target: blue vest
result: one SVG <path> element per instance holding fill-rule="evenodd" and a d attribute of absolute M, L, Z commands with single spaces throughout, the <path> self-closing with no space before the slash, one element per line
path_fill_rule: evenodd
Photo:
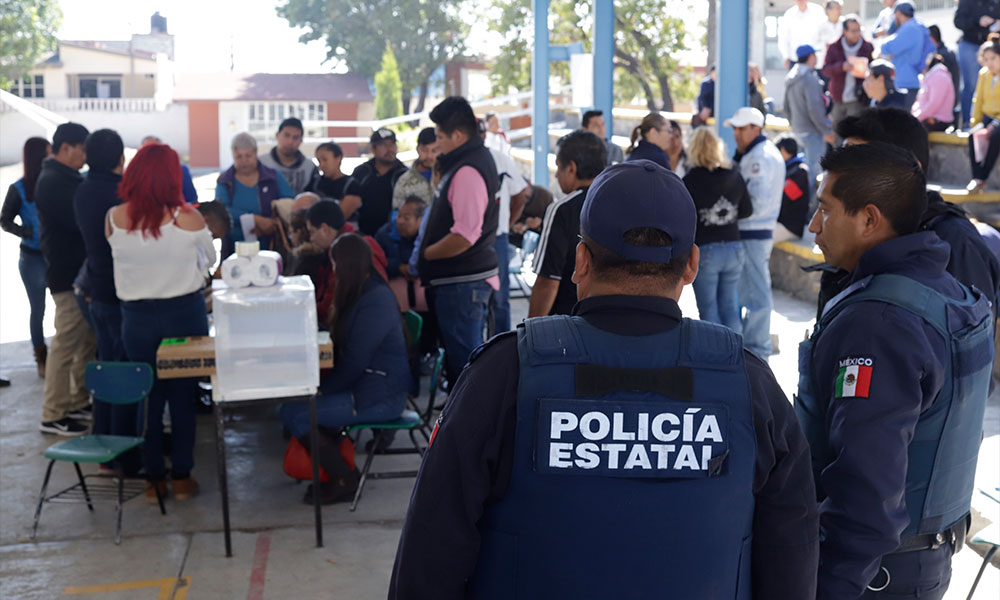
<path fill-rule="evenodd" d="M 749 599 L 751 590 L 750 564 L 756 442 L 741 337 L 720 326 L 685 319 L 670 331 L 642 337 L 621 336 L 600 330 L 579 317 L 555 316 L 527 320 L 517 331 L 520 372 L 513 468 L 506 496 L 486 508 L 479 525 L 482 537 L 476 569 L 467 589 L 467 597 L 479 599 L 572 598 L 648 598 Z"/>
<path fill-rule="evenodd" d="M 811 447 L 814 475 L 819 486 L 821 473 L 834 459 L 829 447 L 827 413 L 829 399 L 816 397 L 810 369 L 813 348 L 825 329 L 846 306 L 863 301 L 883 302 L 903 308 L 922 318 L 936 330 L 946 342 L 945 383 L 931 406 L 920 415 L 909 447 L 904 500 L 911 520 L 901 536 L 933 534 L 946 530 L 969 513 L 993 357 L 993 320 L 991 308 L 981 292 L 963 287 L 966 296 L 961 300 L 952 299 L 907 277 L 890 274 L 881 274 L 862 279 L 847 288 L 828 303 L 811 337 L 799 346 L 799 394 L 795 404 L 796 412 Z"/>
<path fill-rule="evenodd" d="M 22 238 L 21 243 L 24 246 L 36 250 L 40 250 L 40 232 L 41 228 L 35 203 L 27 201 L 23 178 L 17 180 L 14 184 L 21 198 L 21 204 L 19 214 L 23 226 L 31 226 L 33 234 L 31 238 Z"/>

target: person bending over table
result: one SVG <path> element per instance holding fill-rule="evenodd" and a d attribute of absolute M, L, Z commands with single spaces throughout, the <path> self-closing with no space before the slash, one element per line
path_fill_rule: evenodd
<path fill-rule="evenodd" d="M 350 467 L 340 454 L 339 443 L 347 426 L 364 422 L 388 421 L 398 417 L 405 408 L 410 375 L 402 322 L 396 300 L 382 276 L 373 265 L 371 248 L 364 238 L 355 234 L 344 234 L 336 239 L 330 249 L 330 258 L 337 274 L 337 283 L 329 321 L 334 342 L 335 366 L 321 381 L 317 406 L 317 417 L 320 428 L 318 463 L 330 474 L 330 481 L 320 484 L 321 503 L 328 504 L 347 500 L 354 496 L 360 478 L 357 470 Z M 308 404 L 290 403 L 282 406 L 280 412 L 284 425 L 306 448 L 310 448 Z M 313 504 L 313 490 L 311 485 L 304 498 L 304 503 Z"/>

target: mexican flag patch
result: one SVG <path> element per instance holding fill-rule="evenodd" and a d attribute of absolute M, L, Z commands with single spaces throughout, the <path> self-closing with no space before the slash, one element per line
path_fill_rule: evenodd
<path fill-rule="evenodd" d="M 868 398 L 873 368 L 873 361 L 869 358 L 851 358 L 840 361 L 840 367 L 835 386 L 834 394 L 836 398 Z"/>

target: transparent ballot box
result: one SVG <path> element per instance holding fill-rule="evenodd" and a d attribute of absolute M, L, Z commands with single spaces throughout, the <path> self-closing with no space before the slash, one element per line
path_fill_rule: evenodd
<path fill-rule="evenodd" d="M 308 276 L 280 277 L 275 286 L 232 288 L 218 285 L 212 295 L 215 332 L 216 373 L 214 395 L 218 401 L 307 395 L 315 392 L 319 384 L 319 359 L 317 351 L 317 319 L 314 288 Z"/>

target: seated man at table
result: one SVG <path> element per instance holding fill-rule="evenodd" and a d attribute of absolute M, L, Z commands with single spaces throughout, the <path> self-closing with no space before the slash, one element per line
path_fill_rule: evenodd
<path fill-rule="evenodd" d="M 313 278 L 317 302 L 317 316 L 321 326 L 326 324 L 335 294 L 336 271 L 330 261 L 329 250 L 340 235 L 353 232 L 353 226 L 345 222 L 345 218 L 339 204 L 330 200 L 321 200 L 310 207 L 306 215 L 310 241 L 316 247 L 315 251 L 321 254 L 320 264 Z M 375 239 L 369 236 L 362 236 L 371 248 L 374 267 L 384 280 L 388 279 L 386 271 L 387 262 L 385 254 Z"/>
<path fill-rule="evenodd" d="M 320 484 L 320 501 L 325 504 L 345 501 L 353 497 L 359 482 L 359 473 L 342 457 L 339 446 L 348 425 L 388 421 L 399 417 L 406 406 L 410 375 L 403 325 L 395 300 L 380 270 L 375 267 L 371 245 L 358 234 L 347 234 L 334 239 L 329 255 L 335 266 L 339 282 L 328 324 L 334 341 L 334 368 L 322 378 L 317 399 L 317 419 L 320 429 L 317 460 L 331 480 Z M 280 407 L 283 423 L 305 448 L 310 448 L 309 406 L 303 403 L 290 403 Z M 313 504 L 313 489 L 310 485 L 303 502 Z"/>

